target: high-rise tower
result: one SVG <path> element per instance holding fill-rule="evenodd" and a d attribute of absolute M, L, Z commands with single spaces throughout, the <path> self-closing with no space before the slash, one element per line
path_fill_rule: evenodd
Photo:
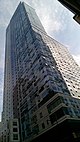
<path fill-rule="evenodd" d="M 51 138 L 58 142 L 63 142 L 79 140 L 80 136 L 80 126 L 79 128 L 80 120 L 80 68 L 69 53 L 67 49 L 61 44 L 47 35 L 34 9 L 26 4 L 24 3 L 20 3 L 11 20 L 6 32 L 6 42 L 5 65 L 4 89 L 3 115 L 3 119 L 4 121 L 17 118 L 19 119 L 20 128 L 21 142 L 40 141 L 46 138 Z"/>

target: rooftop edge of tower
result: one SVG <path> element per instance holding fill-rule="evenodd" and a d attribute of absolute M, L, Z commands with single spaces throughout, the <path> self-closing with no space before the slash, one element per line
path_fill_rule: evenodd
<path fill-rule="evenodd" d="M 20 1 L 17 7 L 10 20 L 7 26 L 6 31 L 7 31 L 10 24 L 12 20 L 18 9 L 22 4 L 25 8 L 26 4 L 27 6 L 35 11 L 35 9 L 25 2 L 21 1 Z"/>

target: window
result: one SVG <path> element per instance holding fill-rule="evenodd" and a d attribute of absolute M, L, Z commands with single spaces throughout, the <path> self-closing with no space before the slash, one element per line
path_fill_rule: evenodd
<path fill-rule="evenodd" d="M 32 123 L 35 123 L 36 125 L 37 121 L 37 116 L 35 114 L 32 118 Z"/>
<path fill-rule="evenodd" d="M 38 134 L 39 130 L 39 126 L 37 125 L 32 128 L 34 129 L 32 129 L 34 134 Z"/>
<path fill-rule="evenodd" d="M 44 86 L 43 85 L 39 91 L 40 94 L 44 89 Z"/>
<path fill-rule="evenodd" d="M 18 129 L 17 128 L 13 128 L 13 132 L 18 132 Z"/>
<path fill-rule="evenodd" d="M 42 111 L 40 114 L 40 118 L 44 117 L 43 116 Z"/>
<path fill-rule="evenodd" d="M 51 120 L 47 120 L 47 125 L 49 125 L 49 121 Z"/>
<path fill-rule="evenodd" d="M 51 124 L 54 124 L 55 121 L 57 124 L 57 120 L 64 116 L 65 115 L 63 109 L 65 108 L 61 108 L 54 113 L 50 115 L 50 118 Z"/>
<path fill-rule="evenodd" d="M 13 134 L 13 140 L 18 140 L 18 134 Z"/>
<path fill-rule="evenodd" d="M 51 102 L 47 105 L 48 112 L 51 113 L 52 110 L 59 105 L 60 105 L 61 101 L 62 102 L 60 98 L 58 96 L 56 99 Z"/>
<path fill-rule="evenodd" d="M 13 126 L 17 126 L 17 122 L 13 122 Z"/>
<path fill-rule="evenodd" d="M 42 123 L 42 128 L 45 129 L 45 125 L 46 124 Z"/>

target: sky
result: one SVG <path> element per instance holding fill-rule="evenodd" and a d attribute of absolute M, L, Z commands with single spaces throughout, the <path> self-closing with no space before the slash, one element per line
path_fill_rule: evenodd
<path fill-rule="evenodd" d="M 25 2 L 34 8 L 43 25 L 45 29 L 48 34 L 49 35 L 61 43 L 66 46 L 73 57 L 78 64 L 80 65 L 80 26 L 77 22 L 73 20 L 73 14 L 56 0 L 24 0 L 24 2 Z M 20 1 L 18 0 L 0 0 L 0 121 L 1 119 L 1 114 L 3 107 L 3 97 L 4 79 L 4 69 L 5 51 L 5 45 L 6 29 L 12 16 L 18 5 Z"/>

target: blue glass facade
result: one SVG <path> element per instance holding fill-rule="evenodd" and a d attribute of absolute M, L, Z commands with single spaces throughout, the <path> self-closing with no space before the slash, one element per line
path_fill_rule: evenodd
<path fill-rule="evenodd" d="M 12 111 L 7 108 L 6 109 L 12 113 L 13 113 L 12 117 L 19 119 L 20 126 L 21 142 L 30 141 L 36 140 L 40 135 L 43 140 L 43 132 L 47 137 L 46 133 L 50 131 L 48 130 L 53 130 L 53 128 L 57 129 L 57 127 L 64 129 L 60 125 L 69 120 L 73 122 L 73 120 L 80 122 L 80 95 L 79 97 L 80 91 L 80 69 L 71 56 L 68 51 L 64 46 L 48 36 L 43 27 L 37 15 L 36 14 L 34 9 L 24 3 L 20 3 L 11 20 L 9 25 L 9 29 L 7 29 L 7 42 L 10 47 L 10 53 L 9 51 L 11 69 L 10 67 L 10 73 L 4 75 L 12 74 L 10 80 L 7 79 L 7 82 L 10 82 L 12 88 L 10 88 L 12 94 L 10 94 L 13 99 L 13 102 L 11 108 L 14 110 Z M 68 138 L 68 130 L 65 134 L 64 130 L 63 130 L 64 134 L 61 134 L 61 140 L 65 137 L 65 142 L 71 138 L 73 138 L 73 132 L 76 133 L 74 128 L 71 126 L 70 136 Z M 57 142 L 60 138 L 58 131 L 55 135 L 54 131 L 49 133 L 52 138 L 52 133 L 54 133 L 54 139 L 55 137 Z M 4 115 L 5 113 L 5 108 L 3 109 Z M 4 102 L 4 106 L 8 103 Z M 8 113 L 8 120 L 10 117 Z M 5 47 L 9 50 L 8 46 Z M 64 123 L 64 128 L 66 127 Z M 5 94 L 4 99 L 5 101 Z M 6 67 L 9 68 L 9 66 Z"/>

